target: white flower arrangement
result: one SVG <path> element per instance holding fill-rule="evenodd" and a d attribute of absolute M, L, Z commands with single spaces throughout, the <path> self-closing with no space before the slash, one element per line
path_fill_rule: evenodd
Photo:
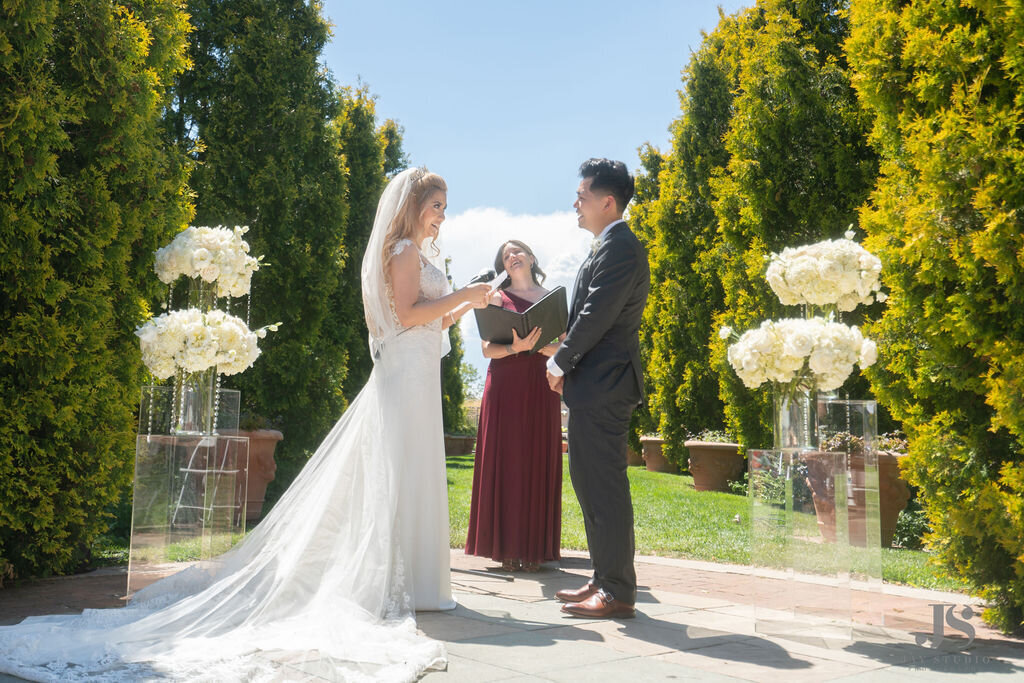
<path fill-rule="evenodd" d="M 140 340 L 143 362 L 155 377 L 163 379 L 173 376 L 179 368 L 187 373 L 201 372 L 215 366 L 218 373 L 230 375 L 239 373 L 250 367 L 260 354 L 256 340 L 265 337 L 267 330 L 276 331 L 277 325 L 270 325 L 252 332 L 242 319 L 219 310 L 214 310 L 204 314 L 198 309 L 190 308 L 165 313 L 148 321 L 135 331 Z"/>
<path fill-rule="evenodd" d="M 790 395 L 800 386 L 806 386 L 812 379 L 816 390 L 827 391 L 839 389 L 857 364 L 863 369 L 877 361 L 877 347 L 874 341 L 865 338 L 857 327 L 834 322 L 835 311 L 852 311 L 858 305 L 887 300 L 880 290 L 881 261 L 852 240 L 854 233 L 848 229 L 842 240 L 828 240 L 796 248 L 787 248 L 771 257 L 765 278 L 783 305 L 804 305 L 824 311 L 827 315 L 798 319 L 766 320 L 757 328 L 739 335 L 731 327 L 723 326 L 719 331 L 719 338 L 736 340 L 727 349 L 728 361 L 746 387 L 755 389 L 767 381 L 786 387 L 785 394 Z"/>
<path fill-rule="evenodd" d="M 858 328 L 816 317 L 808 319 L 765 320 L 760 327 L 747 331 L 728 347 L 728 361 L 747 388 L 757 388 L 767 381 L 787 385 L 796 385 L 812 374 L 818 390 L 831 391 L 840 387 L 852 371 L 855 363 L 862 368 L 872 365 L 878 356 L 875 342 L 864 338 Z M 726 338 L 732 331 L 722 328 Z"/>
<path fill-rule="evenodd" d="M 248 231 L 248 226 L 236 226 L 232 229 L 222 227 L 190 226 L 176 236 L 170 244 L 157 250 L 154 268 L 159 279 L 168 285 L 182 275 L 192 278 L 200 278 L 210 283 L 217 282 L 217 297 L 240 297 L 249 294 L 252 274 L 260 268 L 260 260 L 249 255 L 249 246 L 242 237 Z"/>
<path fill-rule="evenodd" d="M 810 305 L 820 307 L 835 307 L 840 311 L 849 312 L 861 304 L 870 304 L 873 300 L 885 301 L 886 297 L 880 290 L 881 261 L 851 239 L 855 233 L 847 231 L 844 239 L 828 240 L 795 248 L 787 248 L 778 254 L 772 254 L 766 274 L 768 283 L 783 305 Z"/>

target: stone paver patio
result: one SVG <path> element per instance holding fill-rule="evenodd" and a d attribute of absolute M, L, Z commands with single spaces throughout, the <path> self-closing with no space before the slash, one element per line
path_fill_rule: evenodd
<path fill-rule="evenodd" d="M 536 574 L 517 573 L 509 583 L 491 562 L 452 550 L 452 564 L 455 571 L 452 576 L 458 607 L 451 612 L 418 614 L 421 631 L 446 643 L 449 655 L 448 671 L 426 674 L 428 683 L 503 681 L 600 681 L 613 680 L 674 681 L 871 681 L 1014 680 L 1024 677 L 1024 641 L 1005 637 L 985 626 L 977 615 L 970 620 L 977 634 L 968 648 L 960 632 L 948 628 L 941 648 L 916 644 L 915 634 L 932 634 L 933 604 L 975 604 L 963 595 L 885 585 L 881 590 L 838 592 L 839 597 L 852 595 L 854 630 L 852 640 L 828 640 L 813 632 L 799 637 L 769 637 L 755 630 L 755 601 L 761 617 L 770 597 L 800 594 L 802 583 L 754 576 L 752 568 L 656 557 L 637 557 L 639 592 L 636 620 L 575 620 L 562 615 L 553 593 L 562 588 L 579 586 L 589 574 L 589 560 L 584 553 L 566 552 L 560 567 L 552 563 Z M 122 606 L 126 579 L 124 568 L 111 568 L 76 576 L 44 580 L 0 590 L 0 624 L 16 623 L 28 615 L 77 612 L 88 607 Z M 805 595 L 826 603 L 834 597 L 820 587 L 806 585 Z M 17 680 L 0 675 L 0 682 Z M 295 681 L 305 676 L 296 669 Z"/>

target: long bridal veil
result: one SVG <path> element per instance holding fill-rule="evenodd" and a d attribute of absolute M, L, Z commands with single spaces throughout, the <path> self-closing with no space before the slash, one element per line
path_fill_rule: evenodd
<path fill-rule="evenodd" d="M 272 511 L 242 542 L 209 566 L 189 568 L 141 590 L 127 607 L 28 619 L 14 626 L 0 627 L 0 671 L 35 680 L 116 681 L 160 678 L 216 681 L 305 679 L 407 681 L 444 662 L 444 645 L 417 634 L 401 556 L 399 539 L 397 458 L 386 446 L 387 397 L 381 394 L 385 387 L 376 371 Z M 408 193 L 417 168 L 397 175 L 383 195 L 363 267 L 363 296 L 377 349 L 395 332 L 382 273 L 372 270 L 386 231 Z"/>

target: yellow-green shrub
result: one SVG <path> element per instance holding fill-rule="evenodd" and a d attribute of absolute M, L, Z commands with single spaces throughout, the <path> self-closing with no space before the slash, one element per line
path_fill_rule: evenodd
<path fill-rule="evenodd" d="M 880 360 L 869 374 L 877 396 L 902 423 L 911 443 L 906 475 L 919 489 L 933 532 L 926 540 L 949 571 L 974 585 L 991 604 L 985 618 L 1004 629 L 1019 628 L 1024 620 L 1024 337 L 1024 224 L 1019 212 L 1024 203 L 1024 72 L 1024 19 L 1019 4 L 979 0 L 859 0 L 854 2 L 848 51 L 859 98 L 874 118 L 871 139 L 883 158 L 877 187 L 860 217 L 870 236 L 867 246 L 882 258 L 884 283 L 892 295 L 883 317 L 868 330 L 879 343 Z"/>

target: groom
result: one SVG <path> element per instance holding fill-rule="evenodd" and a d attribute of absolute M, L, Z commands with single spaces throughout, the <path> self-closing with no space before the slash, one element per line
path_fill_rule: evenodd
<path fill-rule="evenodd" d="M 629 618 L 635 615 L 636 586 L 632 503 L 627 475 L 627 435 L 632 412 L 643 399 L 643 379 L 638 334 L 649 288 L 649 269 L 646 251 L 621 217 L 634 192 L 634 180 L 622 162 L 592 158 L 582 164 L 575 208 L 579 226 L 594 235 L 594 246 L 578 272 L 570 311 L 568 332 L 560 348 L 548 361 L 548 380 L 553 390 L 562 393 L 569 412 L 568 432 L 570 476 L 582 510 L 594 575 L 581 589 L 557 591 L 564 613 L 585 618 Z"/>

